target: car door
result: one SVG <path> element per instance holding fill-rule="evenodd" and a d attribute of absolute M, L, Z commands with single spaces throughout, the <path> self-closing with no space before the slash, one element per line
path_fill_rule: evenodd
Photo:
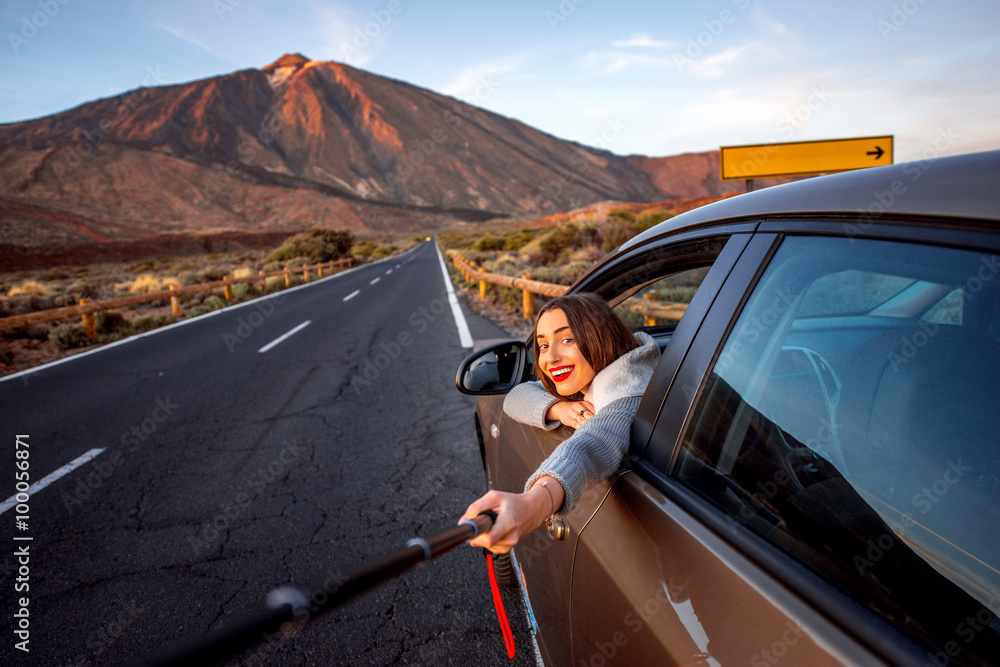
<path fill-rule="evenodd" d="M 795 221 L 762 224 L 708 312 L 655 418 L 649 446 L 616 485 L 581 535 L 573 572 L 574 664 L 792 664 L 995 664 L 1000 657 L 998 522 L 1000 455 L 996 446 L 998 386 L 990 370 L 1000 367 L 1000 300 L 995 235 L 947 226 L 868 225 L 862 235 L 842 221 Z"/>
<path fill-rule="evenodd" d="M 579 289 L 595 292 L 607 299 L 622 315 L 631 314 L 639 318 L 635 324 L 655 337 L 671 354 L 664 356 L 657 374 L 668 376 L 691 339 L 699 321 L 747 242 L 749 224 L 726 230 L 684 234 L 651 242 L 598 268 L 581 282 Z M 547 665 L 567 664 L 572 651 L 571 623 L 575 610 L 571 604 L 572 572 L 578 538 L 611 489 L 613 479 L 589 487 L 573 510 L 562 523 L 565 533 L 564 539 L 555 539 L 542 528 L 521 542 L 513 551 L 531 611 L 539 629 L 538 644 Z M 522 424 L 494 411 L 489 418 L 498 426 L 495 445 L 487 445 L 487 456 L 495 456 L 496 484 L 500 490 L 521 491 L 525 481 L 541 463 L 573 431 L 566 427 L 546 432 Z M 644 297 L 671 283 L 671 279 L 683 283 L 688 290 L 676 298 L 689 302 L 677 307 L 679 323 L 671 320 L 669 306 Z M 655 397 L 649 399 L 650 410 L 655 409 L 656 401 Z M 647 437 L 639 436 L 644 446 Z"/>

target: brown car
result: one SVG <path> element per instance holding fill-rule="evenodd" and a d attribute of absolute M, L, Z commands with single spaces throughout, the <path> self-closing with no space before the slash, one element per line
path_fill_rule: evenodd
<path fill-rule="evenodd" d="M 822 177 L 730 198 L 668 220 L 624 244 L 571 288 L 604 297 L 629 325 L 655 337 L 664 351 L 632 425 L 630 451 L 613 478 L 591 487 L 563 524 L 540 529 L 519 544 L 507 562 L 509 579 L 520 583 L 544 664 L 569 666 L 642 665 L 1000 664 L 1000 196 L 1000 151 L 902 164 Z M 456 380 L 462 392 L 482 395 L 474 417 L 489 488 L 520 492 L 527 478 L 570 430 L 544 432 L 518 423 L 502 412 L 503 393 L 532 376 L 531 347 L 513 340 L 478 351 L 463 363 Z"/>

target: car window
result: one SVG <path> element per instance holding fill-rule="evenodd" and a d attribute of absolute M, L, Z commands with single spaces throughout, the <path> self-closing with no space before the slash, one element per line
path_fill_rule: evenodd
<path fill-rule="evenodd" d="M 645 286 L 639 291 L 617 305 L 614 309 L 631 328 L 652 327 L 674 324 L 679 322 L 709 270 L 707 266 L 686 270 L 660 278 Z"/>
<path fill-rule="evenodd" d="M 917 640 L 946 649 L 945 659 L 986 663 L 1000 660 L 1000 424 L 1000 381 L 1000 285 L 997 256 L 970 251 L 884 241 L 814 237 L 786 238 L 756 286 L 701 387 L 671 474 L 740 523 L 796 559 Z"/>

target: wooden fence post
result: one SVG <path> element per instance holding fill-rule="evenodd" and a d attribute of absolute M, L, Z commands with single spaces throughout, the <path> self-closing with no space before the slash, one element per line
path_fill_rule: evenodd
<path fill-rule="evenodd" d="M 308 266 L 303 266 L 303 278 L 305 283 L 309 282 L 309 277 Z"/>
<path fill-rule="evenodd" d="M 96 340 L 96 327 L 95 318 L 93 313 L 84 313 L 82 316 L 82 321 L 86 336 L 90 340 Z M 91 299 L 80 299 L 78 304 L 83 305 L 91 302 Z"/>
<path fill-rule="evenodd" d="M 289 270 L 286 266 L 284 269 L 284 276 L 286 288 L 291 286 L 291 275 Z"/>
<path fill-rule="evenodd" d="M 317 272 L 318 278 L 322 278 L 323 276 L 323 264 L 321 263 L 317 265 Z"/>
<path fill-rule="evenodd" d="M 486 300 L 487 286 L 485 279 L 479 278 L 479 294 L 480 300 Z M 480 273 L 484 273 L 484 271 L 481 267 L 479 270 Z"/>
<path fill-rule="evenodd" d="M 656 326 L 658 321 L 656 317 L 646 315 L 644 320 L 645 326 L 649 327 Z M 648 292 L 643 294 L 643 298 L 647 300 L 658 301 L 660 297 L 658 293 L 654 292 Z"/>
<path fill-rule="evenodd" d="M 262 292 L 267 293 L 267 280 L 263 277 L 264 273 L 264 270 L 259 270 L 257 275 L 261 276 L 261 288 Z"/>
<path fill-rule="evenodd" d="M 232 289 L 231 285 L 227 284 L 224 287 L 224 297 L 227 303 L 233 301 Z M 229 276 L 224 276 L 223 281 L 228 283 L 229 279 Z"/>
<path fill-rule="evenodd" d="M 533 320 L 534 314 L 533 293 L 527 289 L 523 289 L 523 314 L 526 319 Z M 531 280 L 531 273 L 524 273 L 522 278 L 526 280 Z"/>
<path fill-rule="evenodd" d="M 179 300 L 178 296 L 171 295 L 170 298 L 171 303 L 172 313 L 174 317 L 181 317 L 183 314 Z M 171 284 L 169 288 L 172 292 L 176 289 L 175 285 Z"/>

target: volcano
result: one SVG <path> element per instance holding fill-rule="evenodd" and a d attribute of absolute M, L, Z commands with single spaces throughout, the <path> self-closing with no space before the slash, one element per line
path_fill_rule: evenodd
<path fill-rule="evenodd" d="M 140 246 L 149 252 L 212 238 L 265 242 L 310 227 L 336 227 L 358 232 L 398 233 L 507 216 L 545 215 L 601 201 L 651 202 L 678 197 L 712 196 L 743 186 L 719 181 L 717 152 L 669 157 L 622 156 L 555 137 L 525 124 L 438 93 L 331 61 L 313 61 L 300 54 L 287 54 L 267 66 L 177 85 L 142 87 L 114 97 L 96 100 L 48 117 L 0 125 L 0 261 L 11 267 L 33 263 L 119 257 Z"/>

